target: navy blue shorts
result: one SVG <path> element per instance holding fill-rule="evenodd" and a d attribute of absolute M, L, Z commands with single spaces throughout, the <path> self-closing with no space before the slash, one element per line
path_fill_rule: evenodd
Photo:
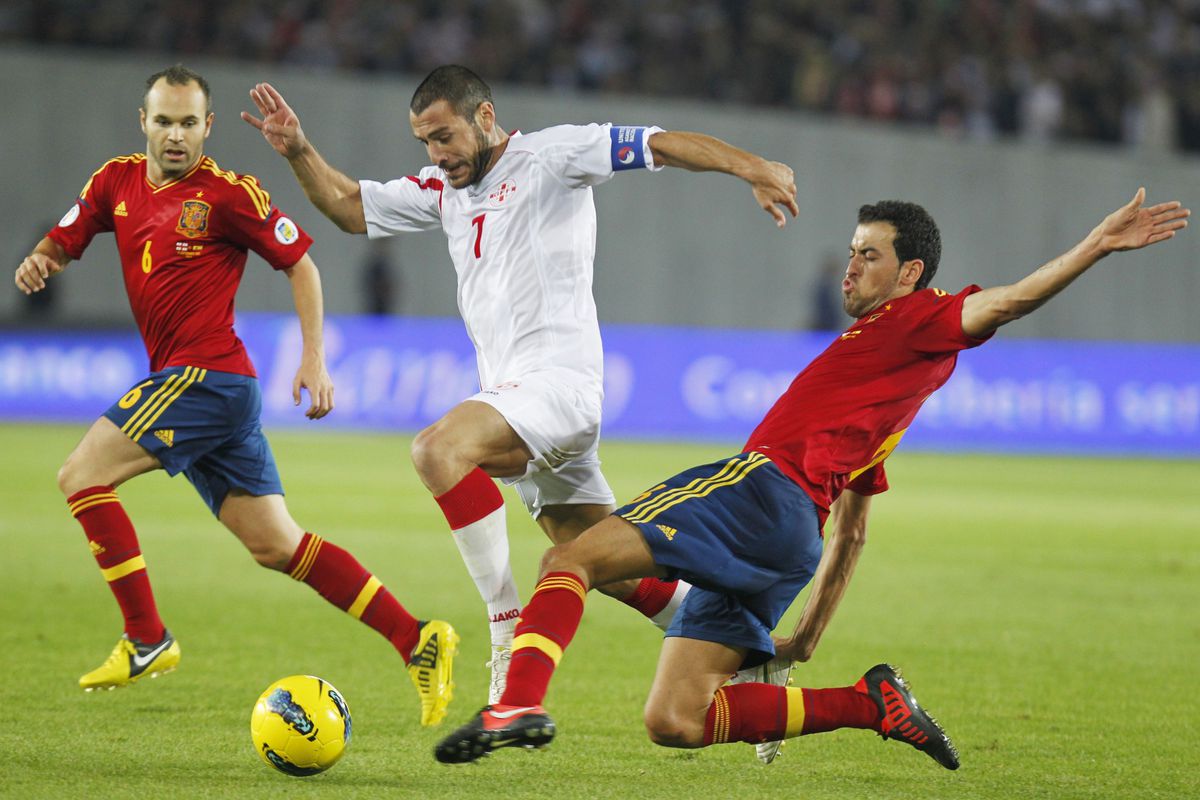
<path fill-rule="evenodd" d="M 810 497 L 766 457 L 753 451 L 711 464 L 692 468 L 658 485 L 614 513 L 640 528 L 658 566 L 665 568 L 670 579 L 681 578 L 693 585 L 665 635 L 719 642 L 749 650 L 744 666 L 760 664 L 775 654 L 771 631 L 816 571 L 822 549 L 818 515 Z"/>
<path fill-rule="evenodd" d="M 284 493 L 271 449 L 260 426 L 261 394 L 257 378 L 190 367 L 171 367 L 154 373 L 137 384 L 103 414 L 130 438 L 157 458 L 169 475 L 184 473 L 216 516 L 229 491 L 235 487 L 255 496 Z"/>

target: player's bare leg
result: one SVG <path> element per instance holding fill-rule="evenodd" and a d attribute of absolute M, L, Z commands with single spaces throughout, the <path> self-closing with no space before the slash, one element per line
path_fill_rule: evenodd
<path fill-rule="evenodd" d="M 576 631 L 582 617 L 586 595 L 591 585 L 661 574 L 639 529 L 619 518 L 609 517 L 574 540 L 551 548 L 543 559 L 541 577 L 528 604 L 524 609 L 516 635 L 509 683 L 499 703 L 489 705 L 435 747 L 435 758 L 444 763 L 471 762 L 501 747 L 541 747 L 555 736 L 555 725 L 541 705 L 552 675 Z"/>
<path fill-rule="evenodd" d="M 281 494 L 255 496 L 234 488 L 222 503 L 219 515 L 221 522 L 235 534 L 259 564 L 270 569 L 286 572 L 290 577 L 308 584 L 330 603 L 371 627 L 390 641 L 404 660 L 421 700 L 421 723 L 429 726 L 440 722 L 452 697 L 452 665 L 459 637 L 449 624 L 439 620 L 417 621 L 396 599 L 352 554 L 317 535 L 304 531 L 291 516 Z"/>
<path fill-rule="evenodd" d="M 157 458 L 127 437 L 115 424 L 105 417 L 100 417 L 91 427 L 67 458 L 57 475 L 59 489 L 68 497 L 91 486 L 103 485 L 115 488 L 131 478 L 157 469 L 161 466 Z"/>
<path fill-rule="evenodd" d="M 662 630 L 666 630 L 690 587 L 684 581 L 666 581 L 656 578 L 643 578 L 595 586 L 597 591 L 619 600 L 636 609 Z M 574 504 L 568 505 L 545 506 L 536 520 L 553 543 L 560 544 L 575 539 L 587 529 L 601 522 L 615 511 L 615 506 L 595 504 Z"/>
<path fill-rule="evenodd" d="M 678 637 L 669 637 L 664 640 L 654 680 L 644 709 L 644 720 L 650 739 L 658 745 L 680 748 L 697 748 L 706 746 L 705 723 L 716 694 L 731 674 L 739 668 L 745 656 L 745 650 L 714 642 Z"/>
<path fill-rule="evenodd" d="M 116 493 L 115 488 L 133 477 L 160 468 L 156 458 L 130 439 L 107 418 L 101 417 L 93 425 L 68 457 L 58 473 L 58 486 L 66 497 L 71 511 L 83 528 L 94 556 L 121 610 L 124 621 L 124 633 L 108 658 L 101 666 L 79 678 L 80 686 L 86 690 L 111 689 L 174 670 L 180 659 L 180 649 L 160 619 L 135 530 Z"/>
<path fill-rule="evenodd" d="M 518 477 L 524 473 L 533 454 L 500 413 L 487 403 L 466 400 L 413 439 L 412 458 L 419 476 L 441 506 L 465 565 L 487 607 L 492 653 L 487 665 L 491 672 L 489 699 L 495 701 L 503 691 L 513 633 L 520 608 L 520 599 L 511 568 L 503 499 L 492 478 Z"/>
<path fill-rule="evenodd" d="M 741 666 L 746 650 L 712 642 L 676 637 L 666 639 L 645 711 L 645 722 L 651 740 L 668 747 L 695 748 L 728 742 L 756 743 L 847 728 L 871 730 L 888 739 L 900 739 L 929 756 L 949 770 L 959 767 L 957 751 L 935 720 L 922 709 L 896 671 L 886 664 L 877 665 L 851 686 L 815 689 L 755 683 L 722 686 L 729 674 Z"/>

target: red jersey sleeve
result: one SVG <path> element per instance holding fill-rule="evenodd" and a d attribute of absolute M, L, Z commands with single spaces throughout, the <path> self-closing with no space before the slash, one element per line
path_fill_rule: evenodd
<path fill-rule="evenodd" d="M 271 206 L 269 195 L 251 175 L 240 176 L 236 186 L 245 191 L 236 190 L 230 194 L 236 200 L 231 205 L 226 223 L 229 227 L 228 236 L 258 254 L 276 270 L 287 269 L 297 263 L 307 252 L 313 241 L 310 236 L 277 208 Z"/>
<path fill-rule="evenodd" d="M 980 338 L 967 336 L 962 329 L 962 307 L 966 297 L 981 290 L 979 285 L 971 285 L 952 295 L 940 289 L 928 288 L 917 293 L 913 298 L 917 301 L 909 312 L 914 316 L 910 323 L 914 332 L 910 338 L 912 349 L 918 353 L 935 354 L 954 352 L 975 347 L 986 341 L 991 335 Z"/>
<path fill-rule="evenodd" d="M 96 234 L 113 230 L 112 210 L 109 201 L 109 192 L 112 182 L 114 160 L 108 162 L 95 172 L 84 186 L 74 204 L 64 215 L 56 226 L 47 233 L 47 237 L 59 244 L 73 261 L 79 259 Z"/>
<path fill-rule="evenodd" d="M 889 485 L 883 463 L 881 462 L 864 471 L 847 484 L 845 488 L 860 495 L 874 495 L 883 493 L 889 489 Z"/>

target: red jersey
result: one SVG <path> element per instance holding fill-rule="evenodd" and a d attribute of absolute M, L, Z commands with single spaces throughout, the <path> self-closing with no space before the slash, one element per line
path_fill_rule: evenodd
<path fill-rule="evenodd" d="M 961 313 L 964 299 L 981 288 L 973 284 L 955 296 L 931 287 L 888 302 L 858 320 L 797 376 L 751 435 L 744 449 L 758 451 L 770 457 L 783 472 L 801 485 L 825 514 L 846 486 L 863 495 L 882 493 L 888 488 L 883 462 L 896 446 L 927 397 L 946 382 L 955 368 L 958 351 L 980 345 L 986 338 L 972 338 L 963 333 Z"/>
<path fill-rule="evenodd" d="M 63 247 L 69 257 L 77 260 L 98 232 L 114 231 L 131 308 L 148 353 L 152 372 L 172 366 L 191 366 L 255 377 L 255 372 L 243 345 L 233 330 L 234 298 L 251 248 L 276 269 L 290 268 L 306 253 L 313 240 L 270 203 L 270 198 L 254 177 L 223 170 L 206 155 L 184 176 L 156 188 L 147 178 L 145 154 L 136 154 L 108 160 L 86 183 L 76 203 L 47 236 Z"/>

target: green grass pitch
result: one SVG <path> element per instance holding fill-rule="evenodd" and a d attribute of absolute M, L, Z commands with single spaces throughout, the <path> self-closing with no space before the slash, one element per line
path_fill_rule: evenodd
<path fill-rule="evenodd" d="M 812 661 L 795 671 L 798 686 L 846 685 L 879 660 L 897 663 L 960 747 L 963 767 L 952 774 L 904 745 L 852 730 L 792 740 L 772 766 L 758 765 L 748 744 L 678 752 L 649 744 L 639 717 L 658 651 L 658 632 L 626 607 L 595 594 L 546 702 L 561 728 L 558 741 L 542 752 L 503 751 L 479 765 L 453 768 L 434 763 L 431 749 L 439 737 L 482 705 L 485 694 L 486 626 L 480 603 L 437 510 L 413 474 L 404 436 L 286 431 L 272 434 L 293 514 L 301 524 L 352 550 L 416 614 L 449 618 L 464 636 L 448 724 L 420 729 L 415 695 L 396 655 L 381 637 L 327 605 L 308 588 L 258 567 L 211 516 L 185 481 L 154 474 L 128 483 L 120 493 L 137 527 L 164 618 L 181 642 L 184 658 L 178 672 L 122 690 L 84 695 L 75 680 L 106 657 L 121 629 L 113 602 L 55 485 L 55 473 L 83 426 L 0 425 L 0 675 L 0 797 L 226 797 L 619 798 L 1179 798 L 1200 796 L 1200 707 L 1195 686 L 1200 653 L 1200 461 L 1147 461 L 896 454 L 888 462 L 893 490 L 875 501 L 866 551 L 844 603 Z M 269 771 L 251 750 L 247 722 L 257 694 L 279 676 L 308 672 L 327 678 L 344 693 L 354 716 L 354 738 L 343 761 L 323 776 L 295 780 Z M 606 442 L 602 454 L 620 500 L 683 468 L 729 453 L 729 446 Z M 545 540 L 507 491 L 515 571 L 527 595 Z M 799 603 L 782 623 L 792 626 Z"/>

